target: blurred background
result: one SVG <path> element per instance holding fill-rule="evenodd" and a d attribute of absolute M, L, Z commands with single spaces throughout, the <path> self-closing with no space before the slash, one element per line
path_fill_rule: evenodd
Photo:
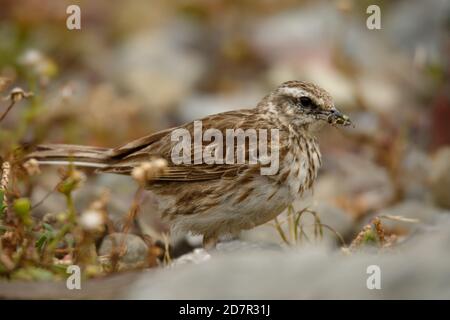
<path fill-rule="evenodd" d="M 450 2 L 445 0 L 421 1 L 417 0 L 365 1 L 347 0 L 325 1 L 264 0 L 260 1 L 164 1 L 160 0 L 94 1 L 2 0 L 0 6 L 0 76 L 9 81 L 0 88 L 4 97 L 15 86 L 35 93 L 34 99 L 16 104 L 0 126 L 0 153 L 5 159 L 18 144 L 67 143 L 112 147 L 147 134 L 218 112 L 255 106 L 260 99 L 283 81 L 296 79 L 314 82 L 331 93 L 337 106 L 353 120 L 354 128 L 323 128 L 319 138 L 324 163 L 312 195 L 294 205 L 296 209 L 311 208 L 349 243 L 374 216 L 395 215 L 421 220 L 420 224 L 386 221 L 386 235 L 395 235 L 398 240 L 409 239 L 426 225 L 435 226 L 450 213 Z M 88 174 L 86 185 L 75 193 L 75 206 L 81 210 L 109 189 L 108 212 L 115 224 L 120 224 L 132 201 L 136 187 L 135 181 L 127 177 Z M 45 197 L 58 181 L 56 172 L 46 168 L 33 181 L 32 192 L 18 182 L 17 187 L 35 202 Z M 151 197 L 147 198 L 139 216 L 141 231 L 162 242 L 161 231 L 165 229 L 151 213 Z M 282 242 L 273 225 L 265 225 L 242 234 L 241 239 L 251 243 L 278 244 Z M 65 199 L 51 194 L 33 214 L 40 216 L 63 209 Z M 173 258 L 189 252 L 201 242 L 198 238 L 172 239 Z M 75 3 L 81 7 L 81 30 L 68 30 L 66 7 Z M 376 3 L 381 9 L 381 30 L 368 30 L 366 7 Z M 325 238 L 335 249 L 341 245 L 332 232 L 325 232 Z M 8 104 L 2 101 L 0 112 Z M 319 292 L 317 297 L 327 297 Z"/>

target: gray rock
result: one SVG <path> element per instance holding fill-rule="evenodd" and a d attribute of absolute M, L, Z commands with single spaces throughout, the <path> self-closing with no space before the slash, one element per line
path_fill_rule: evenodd
<path fill-rule="evenodd" d="M 447 218 L 432 232 L 425 231 L 401 249 L 381 254 L 357 253 L 348 256 L 338 252 L 332 252 L 320 247 L 306 247 L 299 250 L 255 250 L 213 254 L 209 260 L 199 264 L 188 264 L 144 274 L 126 289 L 121 291 L 121 298 L 138 299 L 311 299 L 415 299 L 450 298 L 450 254 L 447 249 L 450 244 L 450 235 L 448 231 L 450 222 Z M 381 290 L 369 290 L 366 285 L 368 277 L 367 268 L 371 265 L 378 265 L 381 271 Z"/>
<path fill-rule="evenodd" d="M 238 252 L 257 251 L 265 250 L 263 251 L 272 250 L 280 250 L 281 247 L 278 245 L 268 243 L 254 242 L 250 242 L 238 240 L 232 240 L 230 241 L 225 241 L 217 243 L 216 249 L 212 251 L 212 254 L 231 253 Z"/>
<path fill-rule="evenodd" d="M 0 297 L 9 298 L 63 298 L 67 299 L 84 298 L 163 299 L 312 299 L 450 299 L 450 293 L 450 236 L 448 232 L 450 225 L 450 216 L 440 214 L 434 224 L 427 225 L 402 245 L 378 254 L 358 253 L 347 255 L 320 247 L 307 246 L 300 249 L 272 250 L 239 250 L 228 252 L 218 250 L 211 252 L 209 259 L 198 264 L 187 263 L 164 269 L 148 269 L 138 272 L 127 272 L 82 283 L 83 290 L 67 290 L 64 282 L 0 282 Z M 381 271 L 381 290 L 369 290 L 366 285 L 368 277 L 367 268 L 371 265 L 378 265 Z"/>
<path fill-rule="evenodd" d="M 261 242 L 250 242 L 238 240 L 232 240 L 230 241 L 222 241 L 218 243 L 215 249 L 208 251 L 202 248 L 196 248 L 191 252 L 183 255 L 173 261 L 171 266 L 176 266 L 190 263 L 197 264 L 202 263 L 209 260 L 213 256 L 220 255 L 225 253 L 246 252 L 250 251 L 273 250 L 279 250 L 282 248 L 278 245 L 269 243 Z"/>
<path fill-rule="evenodd" d="M 122 244 L 124 244 L 124 251 L 120 253 L 119 262 L 119 270 L 140 268 L 146 266 L 148 259 L 148 248 L 145 242 L 139 237 L 132 234 L 114 233 L 106 236 L 101 245 L 99 251 L 99 258 L 103 261 L 107 263 L 109 262 L 109 258 L 113 252 L 113 250 L 119 250 Z"/>
<path fill-rule="evenodd" d="M 195 250 L 190 253 L 181 256 L 175 260 L 173 261 L 171 266 L 175 266 L 192 263 L 194 264 L 198 264 L 206 261 L 210 259 L 211 257 L 210 253 L 209 253 L 205 250 L 201 248 L 196 248 Z"/>

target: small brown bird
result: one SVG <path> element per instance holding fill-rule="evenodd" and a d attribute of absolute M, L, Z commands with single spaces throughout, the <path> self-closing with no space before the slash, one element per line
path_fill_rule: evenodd
<path fill-rule="evenodd" d="M 335 107 L 331 96 L 323 89 L 311 83 L 298 81 L 289 81 L 282 84 L 261 100 L 255 108 L 226 112 L 205 117 L 201 121 L 203 131 L 210 129 L 218 129 L 223 135 L 223 145 L 226 144 L 226 130 L 232 129 L 279 130 L 278 145 L 273 146 L 271 137 L 268 137 L 267 149 L 278 154 L 278 166 L 273 174 L 261 175 L 262 162 L 231 163 L 218 161 L 214 163 L 180 163 L 173 160 L 173 148 L 178 142 L 173 140 L 172 133 L 177 129 L 186 129 L 192 136 L 195 130 L 193 122 L 146 136 L 114 149 L 72 145 L 54 144 L 38 146 L 36 151 L 28 155 L 28 159 L 33 158 L 44 164 L 69 164 L 94 167 L 100 172 L 109 172 L 123 174 L 131 174 L 132 170 L 144 162 L 156 158 L 164 158 L 168 163 L 167 169 L 145 186 L 157 195 L 159 211 L 163 219 L 169 223 L 173 231 L 179 230 L 204 235 L 203 245 L 207 248 L 214 247 L 221 235 L 230 234 L 237 234 L 240 230 L 249 229 L 269 221 L 279 214 L 298 197 L 312 186 L 321 163 L 321 156 L 314 134 L 316 124 L 323 122 L 346 126 L 351 123 L 348 117 L 340 113 Z M 202 141 L 198 149 L 191 140 L 189 147 L 194 159 L 197 152 L 204 153 L 210 144 Z M 252 151 L 249 147 L 245 152 L 247 159 Z M 234 155 L 239 151 L 233 145 Z M 258 153 L 261 145 L 257 144 Z"/>

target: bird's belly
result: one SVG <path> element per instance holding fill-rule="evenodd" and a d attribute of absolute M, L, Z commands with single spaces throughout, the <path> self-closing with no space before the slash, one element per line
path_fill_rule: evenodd
<path fill-rule="evenodd" d="M 189 214 L 178 215 L 174 215 L 170 222 L 174 232 L 181 231 L 190 231 L 195 234 L 215 233 L 218 234 L 234 234 L 244 229 L 249 229 L 261 224 L 268 222 L 282 212 L 294 199 L 286 185 L 276 185 L 271 180 L 264 176 L 258 176 L 251 183 L 239 188 L 238 186 L 227 194 L 223 194 L 221 201 L 207 210 L 203 211 L 194 211 Z M 252 190 L 250 191 L 247 196 L 247 190 Z"/>
<path fill-rule="evenodd" d="M 260 184 L 259 188 L 255 189 L 255 194 L 251 197 L 248 198 L 237 205 L 234 205 L 233 209 L 230 213 L 234 220 L 239 224 L 241 229 L 249 229 L 267 222 L 271 220 L 281 213 L 286 207 L 292 203 L 294 199 L 291 194 L 287 186 L 275 186 L 272 184 Z"/>

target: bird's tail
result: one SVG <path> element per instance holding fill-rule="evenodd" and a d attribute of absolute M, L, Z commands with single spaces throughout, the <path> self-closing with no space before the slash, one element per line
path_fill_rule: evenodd
<path fill-rule="evenodd" d="M 113 149 L 75 145 L 61 144 L 46 144 L 44 145 L 38 145 L 34 151 L 26 156 L 25 160 L 30 159 L 36 159 L 39 164 L 60 165 L 67 165 L 72 164 L 76 166 L 97 168 L 99 169 L 108 167 L 112 152 Z"/>

